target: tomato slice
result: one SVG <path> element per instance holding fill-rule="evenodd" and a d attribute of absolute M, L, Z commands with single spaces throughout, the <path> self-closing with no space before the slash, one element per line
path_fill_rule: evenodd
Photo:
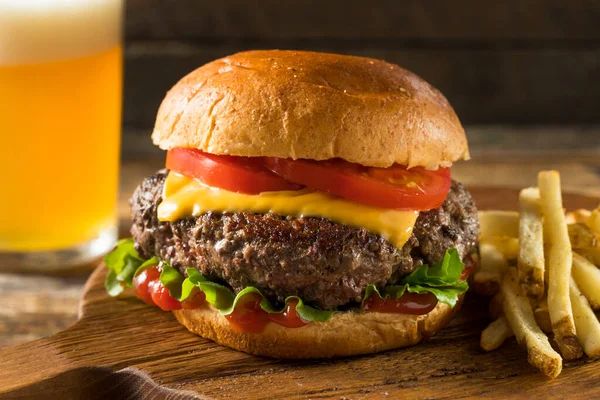
<path fill-rule="evenodd" d="M 388 168 L 366 167 L 337 159 L 324 161 L 296 160 L 276 158 L 265 158 L 264 162 L 267 167 L 287 180 L 354 201 L 376 207 L 409 210 L 427 210 L 439 207 L 445 200 L 451 185 L 450 172 L 448 168 L 441 168 L 436 171 L 432 171 L 419 167 L 408 169 L 399 165 L 394 165 Z"/>
<path fill-rule="evenodd" d="M 166 159 L 166 168 L 187 176 L 195 178 L 207 185 L 239 193 L 252 194 L 269 191 L 296 190 L 300 189 L 301 185 L 289 182 L 272 172 L 264 166 L 259 158 L 241 157 L 209 154 L 195 149 L 175 148 L 168 151 Z"/>

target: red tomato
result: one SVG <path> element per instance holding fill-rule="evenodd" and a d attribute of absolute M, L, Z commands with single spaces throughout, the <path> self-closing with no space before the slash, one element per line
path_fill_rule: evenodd
<path fill-rule="evenodd" d="M 138 274 L 134 277 L 133 282 L 137 297 L 146 303 L 150 305 L 155 306 L 156 305 L 152 298 L 149 286 L 152 282 L 152 284 L 159 279 L 161 273 L 157 266 L 153 266 L 155 267 L 150 267 L 143 270 Z"/>
<path fill-rule="evenodd" d="M 175 148 L 168 151 L 166 159 L 166 168 L 201 181 L 206 185 L 216 187 L 235 192 L 254 194 L 267 191 L 296 190 L 301 188 L 300 185 L 288 182 L 263 166 L 260 159 L 255 158 L 208 154 L 198 150 L 182 148 Z"/>
<path fill-rule="evenodd" d="M 299 328 L 309 324 L 301 318 L 296 311 L 296 308 L 298 301 L 294 299 L 287 302 L 286 307 L 282 313 L 270 313 L 269 317 L 271 321 L 279 325 L 289 328 Z"/>
<path fill-rule="evenodd" d="M 152 299 L 155 304 L 164 311 L 178 310 L 182 308 L 181 303 L 177 300 L 171 296 L 168 290 L 159 280 L 156 280 L 149 286 Z"/>
<path fill-rule="evenodd" d="M 416 210 L 427 210 L 439 207 L 445 200 L 451 185 L 450 173 L 448 168 L 441 168 L 436 171 L 430 171 L 420 167 L 416 167 L 409 170 L 402 166 L 397 165 L 387 168 L 378 168 L 366 167 L 337 159 L 324 161 L 298 160 L 275 158 L 265 158 L 265 165 L 270 169 L 280 175 L 287 180 L 354 201 L 377 207 L 397 209 Z"/>
<path fill-rule="evenodd" d="M 204 307 L 206 304 L 206 297 L 204 293 L 198 289 L 186 300 L 181 303 L 181 308 L 186 309 L 196 309 Z"/>
<path fill-rule="evenodd" d="M 247 332 L 258 333 L 262 332 L 269 321 L 269 314 L 260 307 L 261 298 L 260 294 L 252 293 L 244 296 L 239 300 L 232 313 L 226 316 L 233 329 L 240 332 Z"/>
<path fill-rule="evenodd" d="M 389 299 L 382 299 L 376 294 L 371 295 L 365 302 L 363 306 L 363 311 L 369 311 L 385 313 L 400 313 L 418 315 L 426 314 L 435 308 L 437 304 L 437 298 L 431 293 L 419 294 L 406 292 L 397 300 Z"/>

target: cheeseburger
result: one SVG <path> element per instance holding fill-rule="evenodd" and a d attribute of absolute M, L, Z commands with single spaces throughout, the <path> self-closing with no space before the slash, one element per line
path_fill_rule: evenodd
<path fill-rule="evenodd" d="M 473 271 L 479 228 L 476 207 L 467 189 L 451 179 L 450 168 L 454 161 L 470 158 L 464 130 L 446 98 L 422 79 L 399 66 L 375 59 L 300 51 L 248 51 L 213 61 L 188 74 L 168 92 L 159 109 L 152 137 L 155 144 L 167 151 L 165 168 L 141 183 L 132 196 L 132 239 L 123 239 L 104 261 L 109 269 L 105 284 L 110 295 L 117 295 L 126 287 L 133 287 L 141 300 L 169 311 L 191 332 L 229 347 L 254 354 L 280 358 L 312 358 L 366 354 L 415 344 L 443 327 L 459 307 L 468 288 L 468 275 Z"/>

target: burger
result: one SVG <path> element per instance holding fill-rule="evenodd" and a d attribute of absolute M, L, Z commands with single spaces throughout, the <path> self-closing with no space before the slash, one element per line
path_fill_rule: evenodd
<path fill-rule="evenodd" d="M 145 179 L 132 195 L 132 238 L 122 240 L 106 258 L 106 289 L 114 297 L 130 286 L 141 300 L 170 312 L 191 332 L 237 350 L 277 358 L 317 358 L 366 354 L 416 344 L 441 329 L 460 308 L 476 258 L 479 226 L 475 204 L 467 189 L 451 179 L 450 168 L 454 161 L 470 158 L 464 129 L 445 96 L 416 75 L 391 63 L 369 58 L 311 52 L 274 50 L 241 52 L 209 63 L 186 75 L 167 94 L 160 107 L 151 139 L 166 152 L 166 168 Z"/>

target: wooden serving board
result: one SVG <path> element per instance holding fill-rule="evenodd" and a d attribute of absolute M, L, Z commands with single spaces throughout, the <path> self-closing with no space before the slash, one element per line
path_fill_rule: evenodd
<path fill-rule="evenodd" d="M 444 398 L 524 396 L 538 398 L 600 398 L 600 363 L 585 358 L 565 364 L 562 374 L 556 380 L 549 380 L 528 364 L 526 352 L 511 339 L 495 352 L 485 353 L 479 346 L 479 334 L 487 324 L 487 299 L 470 293 L 462 310 L 450 324 L 427 342 L 413 347 L 372 355 L 342 359 L 290 362 L 252 356 L 226 348 L 191 334 L 176 321 L 172 314 L 143 304 L 129 292 L 117 299 L 110 298 L 104 291 L 105 266 L 100 265 L 86 284 L 79 312 L 80 318 L 75 325 L 53 336 L 25 344 L 0 350 L 0 399 L 84 398 L 88 399 L 151 398 L 220 398 L 243 399 L 266 398 L 323 398 L 346 399 L 379 398 Z M 504 188 L 471 188 L 480 209 L 516 209 L 518 190 Z M 563 199 L 567 208 L 592 208 L 598 205 L 598 199 L 566 194 Z"/>

